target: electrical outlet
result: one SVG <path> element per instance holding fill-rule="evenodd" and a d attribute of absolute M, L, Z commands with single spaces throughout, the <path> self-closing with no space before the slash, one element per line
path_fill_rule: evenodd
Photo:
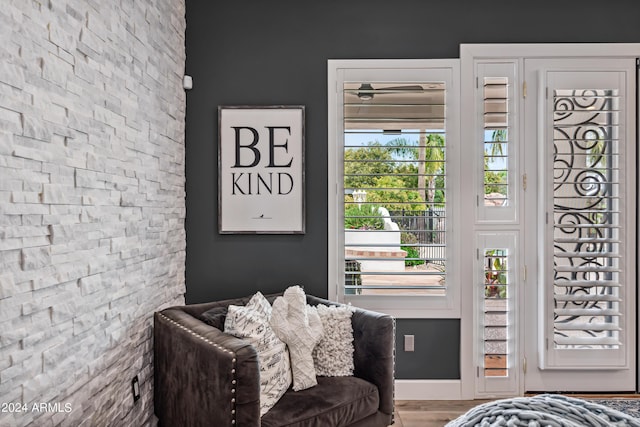
<path fill-rule="evenodd" d="M 137 402 L 140 398 L 140 392 L 138 376 L 137 375 L 132 379 L 131 383 L 132 387 L 132 391 L 134 402 Z"/>
<path fill-rule="evenodd" d="M 414 350 L 414 335 L 404 335 L 404 351 L 407 352 L 413 352 Z"/>

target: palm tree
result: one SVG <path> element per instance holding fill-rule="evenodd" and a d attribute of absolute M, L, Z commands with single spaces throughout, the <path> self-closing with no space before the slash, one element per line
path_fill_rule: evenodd
<path fill-rule="evenodd" d="M 508 132 L 506 128 L 492 130 L 491 141 L 485 141 L 484 144 L 485 145 L 483 157 L 484 157 L 484 169 L 482 178 L 484 183 L 484 187 L 485 199 L 488 194 L 497 193 L 502 194 L 502 197 L 507 197 L 507 179 L 506 172 L 502 170 L 497 171 L 490 168 L 489 165 L 496 162 L 499 158 L 502 163 L 505 156 L 504 143 L 507 142 Z M 507 165 L 504 165 L 505 170 Z"/>
<path fill-rule="evenodd" d="M 431 205 L 435 199 L 436 183 L 436 179 L 444 170 L 445 155 L 444 154 L 445 141 L 441 134 L 428 134 L 420 141 L 408 141 L 404 138 L 397 138 L 385 144 L 391 148 L 392 153 L 400 157 L 407 159 L 416 159 L 418 162 L 418 190 L 422 199 Z"/>
<path fill-rule="evenodd" d="M 490 143 L 490 158 L 487 154 L 485 149 L 485 164 L 489 162 L 494 162 L 496 157 L 504 155 L 503 147 L 503 143 L 507 141 L 507 128 L 503 129 L 495 129 L 492 133 L 492 140 Z"/>
<path fill-rule="evenodd" d="M 419 187 L 424 190 L 425 194 L 424 198 L 431 207 L 435 197 L 436 185 L 436 177 L 444 172 L 445 160 L 445 141 L 441 134 L 427 134 L 424 139 L 424 143 L 419 146 Z M 425 177 L 427 182 L 425 187 Z"/>

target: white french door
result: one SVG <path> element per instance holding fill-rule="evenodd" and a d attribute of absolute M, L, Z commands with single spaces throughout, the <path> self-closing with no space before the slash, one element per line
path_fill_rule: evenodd
<path fill-rule="evenodd" d="M 636 59 L 523 59 L 523 76 L 526 83 L 523 117 L 523 168 L 528 184 L 524 192 L 523 219 L 524 260 L 527 276 L 522 288 L 517 316 L 521 337 L 522 367 L 521 391 L 634 391 L 636 387 L 636 273 Z"/>

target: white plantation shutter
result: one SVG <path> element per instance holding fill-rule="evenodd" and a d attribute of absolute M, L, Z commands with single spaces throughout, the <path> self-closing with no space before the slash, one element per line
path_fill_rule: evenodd
<path fill-rule="evenodd" d="M 517 221 L 518 203 L 518 190 L 517 186 L 518 168 L 517 156 L 518 150 L 518 112 L 516 75 L 517 67 L 515 62 L 507 61 L 502 63 L 480 62 L 476 64 L 476 99 L 480 107 L 477 111 L 476 126 L 476 149 L 482 154 L 475 157 L 479 172 L 477 176 L 478 182 L 476 207 L 478 221 L 492 223 L 504 223 Z"/>
<path fill-rule="evenodd" d="M 363 295 L 397 294 L 432 295 L 444 295 L 446 288 L 446 235 L 447 231 L 446 180 L 446 107 L 447 89 L 445 81 L 426 81 L 408 82 L 346 82 L 343 86 L 344 112 L 344 143 L 343 147 L 345 208 L 345 293 Z M 372 220 L 378 220 L 378 229 L 373 229 Z"/>
<path fill-rule="evenodd" d="M 584 72 L 549 72 L 545 96 L 548 109 L 545 146 L 547 207 L 544 220 L 546 229 L 546 282 L 547 325 L 545 342 L 547 367 L 579 366 L 596 369 L 625 366 L 627 331 L 625 325 L 625 288 L 633 279 L 625 270 L 624 255 L 629 237 L 626 232 L 626 179 L 625 156 L 628 142 L 624 127 L 626 106 L 625 77 L 623 72 Z"/>
<path fill-rule="evenodd" d="M 570 391 L 627 390 L 635 388 L 636 264 L 636 208 L 637 80 L 636 59 L 614 45 L 521 46 L 510 45 L 497 48 L 487 45 L 462 48 L 463 116 L 463 147 L 473 147 L 473 163 L 461 160 L 473 167 L 475 218 L 469 229 L 475 233 L 478 244 L 474 272 L 474 347 L 476 397 L 553 389 Z M 521 294 L 515 304 L 509 305 L 502 292 L 482 291 L 482 274 L 498 275 L 493 261 L 503 259 L 517 272 L 504 288 Z M 518 242 L 515 260 L 508 257 L 507 244 L 493 239 L 511 233 Z M 510 327 L 517 337 L 516 356 L 512 358 L 508 350 Z M 494 323 L 513 315 L 519 326 L 509 323 Z"/>
<path fill-rule="evenodd" d="M 477 234 L 476 260 L 474 264 L 475 276 L 474 294 L 476 301 L 474 305 L 477 327 L 475 341 L 475 348 L 477 371 L 476 391 L 481 394 L 488 393 L 517 393 L 519 376 L 516 345 L 517 325 L 518 277 L 517 232 L 499 232 L 493 233 L 483 232 Z"/>
<path fill-rule="evenodd" d="M 329 60 L 329 127 L 332 131 L 329 140 L 329 244 L 332 249 L 329 262 L 330 290 L 334 289 L 339 300 L 402 317 L 455 317 L 459 312 L 459 274 L 454 266 L 461 258 L 455 256 L 457 235 L 452 233 L 459 214 L 454 208 L 459 201 L 460 142 L 459 137 L 459 61 L 445 59 L 429 60 Z"/>

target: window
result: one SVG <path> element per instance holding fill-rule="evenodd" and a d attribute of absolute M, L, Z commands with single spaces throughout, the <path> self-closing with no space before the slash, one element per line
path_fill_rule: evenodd
<path fill-rule="evenodd" d="M 420 315 L 426 308 L 452 310 L 457 287 L 452 267 L 454 246 L 451 231 L 455 224 L 453 209 L 457 197 L 454 190 L 457 180 L 454 171 L 458 168 L 457 61 L 330 61 L 330 87 L 335 88 L 335 93 L 330 93 L 330 116 L 334 121 L 335 134 L 330 143 L 330 177 L 335 177 L 330 198 L 330 213 L 334 220 L 330 227 L 331 258 L 330 267 L 337 298 L 372 308 Z"/>
<path fill-rule="evenodd" d="M 483 181 L 484 197 L 484 206 L 508 206 L 510 193 L 506 174 L 508 170 L 508 140 L 509 134 L 508 99 L 509 79 L 505 77 L 484 77 L 482 83 L 484 106 L 484 137 L 483 141 L 484 161 L 484 177 Z"/>
<path fill-rule="evenodd" d="M 475 265 L 476 277 L 474 289 L 477 322 L 480 330 L 476 353 L 479 357 L 477 363 L 478 393 L 504 392 L 516 393 L 518 382 L 516 340 L 517 321 L 515 308 L 518 288 L 516 269 L 517 262 L 517 233 L 513 232 L 490 233 L 482 232 L 477 235 L 477 249 Z"/>
<path fill-rule="evenodd" d="M 476 65 L 477 69 L 476 84 L 476 101 L 479 105 L 476 129 L 476 140 L 479 144 L 480 155 L 476 156 L 478 163 L 476 163 L 479 170 L 476 206 L 478 222 L 517 222 L 518 191 L 516 187 L 518 172 L 518 105 L 516 101 L 517 85 L 516 86 L 517 66 L 515 62 L 503 62 L 497 63 L 481 62 Z"/>
<path fill-rule="evenodd" d="M 406 83 L 343 83 L 344 115 L 343 175 L 344 181 L 345 265 L 349 267 L 346 272 L 345 292 L 349 294 L 370 295 L 388 294 L 427 295 L 444 295 L 446 288 L 446 152 L 445 111 L 446 88 L 443 82 L 425 82 Z"/>

